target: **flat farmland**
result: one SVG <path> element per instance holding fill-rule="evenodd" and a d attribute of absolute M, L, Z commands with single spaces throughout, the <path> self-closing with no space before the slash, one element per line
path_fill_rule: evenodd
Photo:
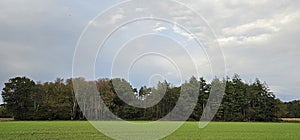
<path fill-rule="evenodd" d="M 276 139 L 280 140 L 285 139 L 297 140 L 300 139 L 300 123 L 271 123 L 261 122 L 263 123 L 255 122 L 212 122 L 206 127 L 202 129 L 198 129 L 198 122 L 186 122 L 183 126 L 170 135 L 163 139 L 171 139 L 169 140 L 178 139 L 180 140 L 185 139 L 196 139 L 213 140 L 217 140 L 221 139 L 228 140 L 234 139 L 239 140 L 245 140 Z M 110 139 L 110 138 L 99 132 L 87 121 L 6 121 L 4 122 L 0 122 L 0 139 L 6 140 L 7 139 L 45 139 L 49 140 L 60 139 L 76 139 L 80 140 L 84 139 L 88 140 L 93 139 Z"/>

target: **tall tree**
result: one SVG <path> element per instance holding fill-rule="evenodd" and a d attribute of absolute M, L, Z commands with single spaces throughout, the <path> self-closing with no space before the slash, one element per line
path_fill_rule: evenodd
<path fill-rule="evenodd" d="M 5 87 L 3 88 L 2 95 L 4 101 L 6 105 L 7 111 L 11 112 L 14 118 L 17 119 L 23 119 L 21 120 L 27 119 L 31 119 L 35 116 L 33 116 L 34 108 L 33 95 L 35 88 L 35 82 L 32 80 L 28 78 L 24 77 L 17 77 L 10 79 L 6 84 L 5 82 Z"/>

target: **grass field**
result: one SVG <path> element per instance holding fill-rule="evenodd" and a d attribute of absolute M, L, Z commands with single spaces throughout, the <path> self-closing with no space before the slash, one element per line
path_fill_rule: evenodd
<path fill-rule="evenodd" d="M 276 139 L 280 140 L 285 139 L 293 139 L 297 140 L 300 139 L 300 123 L 260 123 L 252 122 L 254 123 L 240 122 L 213 122 L 203 129 L 198 129 L 198 122 L 187 122 L 179 129 L 169 136 L 164 139 L 171 139 L 169 140 L 178 139 L 202 139 L 215 140 L 224 139 L 229 140 L 234 139 L 238 140 L 249 139 L 253 139 L 257 140 L 264 139 Z M 55 139 L 88 139 L 110 139 L 99 132 L 95 129 L 86 121 L 8 121 L 6 122 L 0 122 L 0 139 L 46 139 L 50 140 Z"/>

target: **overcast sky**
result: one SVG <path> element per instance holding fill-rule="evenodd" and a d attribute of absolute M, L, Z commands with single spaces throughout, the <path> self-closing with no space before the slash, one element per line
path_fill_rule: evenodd
<path fill-rule="evenodd" d="M 79 63 L 95 65 L 95 77 L 124 77 L 131 81 L 135 86 L 146 85 L 154 83 L 158 80 L 167 79 L 175 84 L 181 82 L 192 75 L 200 75 L 210 79 L 222 68 L 230 77 L 236 72 L 247 82 L 251 82 L 256 78 L 265 81 L 278 98 L 287 101 L 300 98 L 300 67 L 299 63 L 300 57 L 300 1 L 294 0 L 255 0 L 251 1 L 231 0 L 179 0 L 182 4 L 170 0 L 159 3 L 155 1 L 133 1 L 117 5 L 121 1 L 111 0 L 91 0 L 87 1 L 55 0 L 0 0 L 0 78 L 1 90 L 10 77 L 26 76 L 36 81 L 52 81 L 59 77 L 69 79 L 72 75 L 72 68 L 73 56 L 82 61 Z M 106 35 L 119 26 L 137 17 L 150 17 L 150 20 L 140 20 L 122 26 L 108 38 L 102 49 L 98 51 L 100 42 Z M 219 48 L 218 48 L 210 43 L 218 40 Z M 82 65 L 80 72 L 85 71 L 89 66 Z M 153 20 L 159 17 L 167 20 L 165 21 Z M 211 74 L 211 66 L 215 67 L 215 73 Z M 216 67 L 226 63 L 226 69 L 222 67 Z M 80 36 L 79 48 L 75 49 Z M 221 58 L 225 58 L 224 62 L 220 62 Z M 83 33 L 85 27 L 87 32 Z M 188 29 L 189 33 L 183 29 Z M 78 76 L 87 76 L 83 74 Z M 222 50 L 223 54 L 218 51 Z"/>

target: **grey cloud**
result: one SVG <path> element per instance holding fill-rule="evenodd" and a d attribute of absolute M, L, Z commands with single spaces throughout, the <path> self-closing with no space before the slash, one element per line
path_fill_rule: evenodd
<path fill-rule="evenodd" d="M 211 1 L 195 1 L 191 0 L 187 2 L 182 1 L 195 10 L 207 20 L 209 24 L 216 33 L 225 55 L 227 66 L 227 70 L 228 74 L 238 73 L 249 80 L 257 77 L 267 82 L 276 95 L 284 100 L 300 99 L 299 89 L 299 81 L 295 78 L 300 76 L 299 70 L 300 68 L 297 62 L 300 57 L 299 39 L 298 39 L 300 31 L 298 24 L 300 23 L 300 13 L 299 9 L 300 5 L 300 1 L 286 0 L 280 0 L 275 2 L 270 0 L 258 1 L 241 1 L 231 0 L 219 1 L 215 0 Z M 188 19 L 183 19 L 197 23 L 192 17 L 188 17 Z M 177 9 L 176 13 L 181 13 Z"/>
<path fill-rule="evenodd" d="M 73 53 L 78 39 L 83 29 L 91 18 L 104 8 L 103 3 L 107 4 L 112 2 L 102 2 L 90 1 L 85 3 L 70 1 L 64 1 L 46 0 L 42 1 L 28 0 L 24 1 L 14 0 L 3 0 L 0 4 L 0 63 L 1 67 L 0 72 L 0 78 L 1 90 L 3 87 L 5 82 L 10 78 L 17 76 L 27 76 L 37 81 L 48 81 L 53 80 L 57 77 L 67 78 L 71 77 Z"/>
<path fill-rule="evenodd" d="M 267 82 L 276 95 L 284 100 L 300 99 L 299 86 L 300 82 L 296 77 L 300 77 L 298 61 L 300 56 L 299 43 L 299 12 L 300 2 L 291 0 L 279 0 L 275 2 L 270 0 L 257 1 L 217 0 L 208 1 L 200 0 L 182 0 L 180 1 L 196 10 L 199 14 L 203 16 L 215 32 L 221 44 L 226 59 L 228 74 L 238 73 L 247 79 L 253 79 L 257 77 Z M 65 1 L 65 3 L 58 1 L 30 1 L 5 0 L 0 2 L 0 62 L 1 68 L 0 73 L 1 85 L 11 77 L 18 75 L 26 75 L 31 77 L 36 80 L 52 80 L 56 77 L 67 77 L 71 76 L 72 62 L 73 53 L 77 40 L 86 24 L 90 23 L 96 26 L 101 26 L 114 27 L 122 21 L 126 21 L 129 17 L 136 17 L 144 14 L 151 9 L 147 8 L 141 2 L 134 5 L 129 5 L 132 10 L 126 11 L 120 10 L 117 15 L 109 14 L 106 16 L 112 20 L 108 25 L 95 22 L 90 22 L 92 18 L 105 9 L 119 1 L 89 1 L 81 2 Z M 192 32 L 205 39 L 205 35 L 209 32 L 204 27 L 203 21 L 196 20 L 192 13 L 181 6 L 174 4 L 163 3 L 159 6 L 155 7 L 154 13 L 163 17 L 169 14 L 173 15 L 173 20 L 179 24 L 192 27 Z M 208 67 L 204 56 L 199 56 L 194 59 L 199 62 L 198 67 Z M 110 46 L 111 50 L 108 49 L 108 53 L 98 58 L 110 58 L 109 55 L 119 46 Z M 132 33 L 124 35 L 130 36 L 135 33 L 145 31 L 147 28 L 140 27 L 134 29 Z M 115 38 L 110 45 L 118 44 L 118 38 L 122 40 L 122 35 Z M 82 57 L 89 57 L 89 54 L 95 54 L 94 50 L 86 50 L 87 56 L 83 55 Z M 109 66 L 110 62 L 106 61 L 98 68 Z M 180 54 L 172 55 L 178 60 L 182 59 Z M 152 28 L 156 23 L 144 24 Z M 221 57 L 219 52 L 209 54 Z M 204 69 L 204 74 L 209 75 L 209 70 Z M 291 20 L 285 21 L 289 18 L 283 19 L 291 14 Z M 190 51 L 195 55 L 201 51 Z M 107 32 L 108 28 L 103 28 L 103 33 Z M 100 33 L 95 39 L 105 34 Z M 159 45 L 158 41 L 153 43 L 153 45 Z M 93 43 L 88 41 L 87 46 Z M 122 30 L 133 30 L 125 28 Z M 165 29 L 160 32 L 168 31 Z M 213 52 L 216 50 L 207 50 Z M 148 5 L 152 5 L 150 1 Z"/>

